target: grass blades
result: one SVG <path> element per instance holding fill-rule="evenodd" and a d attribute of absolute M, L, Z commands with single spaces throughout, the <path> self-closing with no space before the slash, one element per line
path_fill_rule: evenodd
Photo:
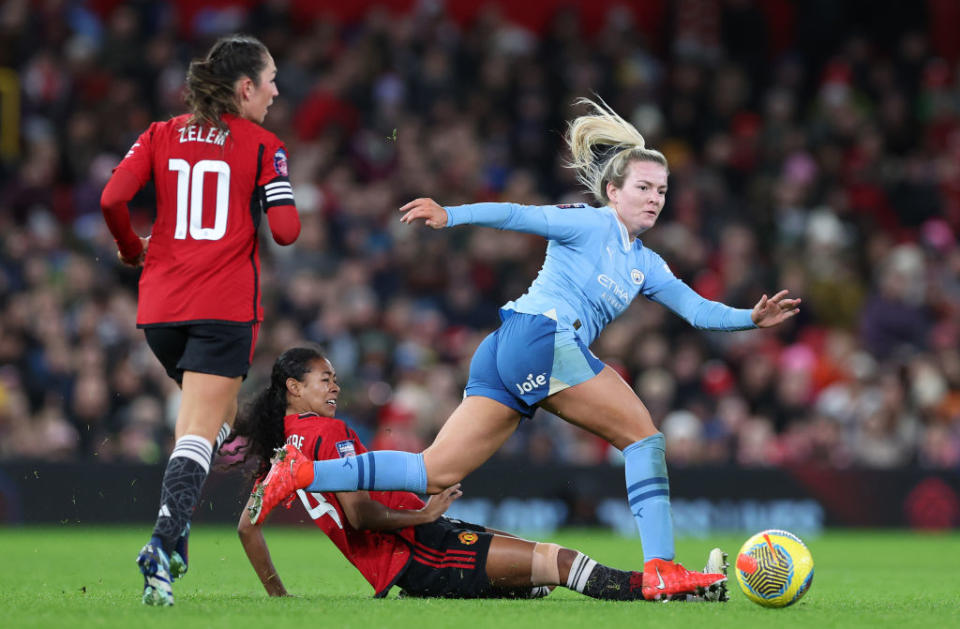
<path fill-rule="evenodd" d="M 199 524 L 191 534 L 189 574 L 173 585 L 177 606 L 158 610 L 140 604 L 142 579 L 133 560 L 149 533 L 149 526 L 130 528 L 61 526 L 0 529 L 0 625 L 17 629 L 35 627 L 161 627 L 172 629 L 257 627 L 330 626 L 340 629 L 381 627 L 426 629 L 460 627 L 464 629 L 558 629 L 564 627 L 675 627 L 713 629 L 755 627 L 879 628 L 892 626 L 900 629 L 954 626 L 960 616 L 960 534 L 919 534 L 907 532 L 837 531 L 804 540 L 812 550 L 816 568 L 812 589 L 797 605 L 781 610 L 764 609 L 748 601 L 740 591 L 731 568 L 729 604 L 671 604 L 598 602 L 560 588 L 547 599 L 535 601 L 466 601 L 399 599 L 373 600 L 371 587 L 316 528 L 267 527 L 266 533 L 275 564 L 293 598 L 268 599 L 254 574 L 232 528 Z M 643 560 L 639 541 L 593 530 L 567 530 L 551 536 L 548 540 L 578 549 L 607 564 L 621 568 L 638 568 Z M 744 536 L 677 541 L 678 559 L 691 569 L 702 569 L 710 547 L 719 545 L 729 552 L 732 565 Z"/>

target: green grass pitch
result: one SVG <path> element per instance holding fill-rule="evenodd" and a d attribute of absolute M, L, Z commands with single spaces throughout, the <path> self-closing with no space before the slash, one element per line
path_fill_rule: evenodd
<path fill-rule="evenodd" d="M 7 628 L 163 627 L 167 629 L 215 628 L 402 628 L 523 629 L 675 627 L 712 629 L 754 627 L 789 628 L 960 627 L 960 533 L 938 534 L 851 531 L 833 532 L 807 540 L 815 560 L 815 577 L 810 592 L 794 607 L 771 611 L 752 604 L 742 595 L 731 570 L 731 601 L 726 604 L 601 603 L 560 588 L 547 599 L 535 601 L 470 601 L 397 599 L 373 600 L 372 590 L 320 532 L 311 528 L 267 528 L 266 533 L 277 568 L 294 598 L 270 600 L 263 591 L 231 527 L 198 525 L 191 538 L 190 573 L 174 586 L 178 604 L 172 609 L 147 608 L 138 601 L 142 582 L 133 560 L 150 529 L 68 526 L 0 529 L 0 626 Z M 569 530 L 548 536 L 549 540 L 584 551 L 600 561 L 621 568 L 639 567 L 642 555 L 639 541 L 597 531 Z M 678 560 L 700 570 L 709 547 L 719 544 L 733 556 L 745 536 L 678 541 Z"/>

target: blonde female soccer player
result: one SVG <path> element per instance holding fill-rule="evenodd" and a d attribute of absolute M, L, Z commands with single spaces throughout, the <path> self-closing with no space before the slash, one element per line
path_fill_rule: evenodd
<path fill-rule="evenodd" d="M 500 308 L 502 325 L 482 342 L 473 356 L 464 400 L 447 420 L 432 445 L 420 454 L 386 451 L 366 453 L 349 471 L 329 462 L 306 463 L 289 445 L 256 493 L 251 516 L 256 520 L 299 487 L 319 492 L 364 489 L 402 489 L 434 494 L 459 481 L 489 458 L 538 406 L 601 437 L 624 453 L 627 498 L 639 529 L 645 558 L 643 591 L 647 598 L 658 599 L 697 591 L 723 576 L 691 572 L 675 561 L 664 439 L 641 400 L 623 379 L 588 350 L 597 335 L 640 294 L 663 305 L 699 329 L 741 330 L 778 325 L 796 314 L 800 300 L 787 298 L 787 290 L 761 298 L 752 309 L 738 309 L 704 299 L 675 276 L 661 257 L 642 243 L 638 236 L 654 226 L 664 206 L 668 185 L 668 164 L 662 153 L 647 147 L 641 134 L 607 106 L 583 99 L 593 111 L 572 121 L 566 137 L 579 179 L 602 207 L 573 204 L 554 206 L 525 206 L 508 203 L 483 203 L 443 208 L 431 199 L 417 199 L 400 208 L 405 224 L 421 220 L 434 229 L 470 224 L 537 234 L 548 239 L 546 258 L 539 274 L 524 295 Z"/>

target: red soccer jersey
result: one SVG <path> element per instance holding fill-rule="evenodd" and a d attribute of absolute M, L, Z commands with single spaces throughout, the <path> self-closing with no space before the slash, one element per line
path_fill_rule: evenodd
<path fill-rule="evenodd" d="M 222 116 L 230 131 L 225 133 L 213 127 L 187 124 L 189 114 L 152 124 L 139 138 L 118 166 L 137 177 L 141 187 L 152 179 L 156 188 L 157 213 L 139 285 L 138 327 L 177 323 L 262 321 L 257 228 L 263 215 L 270 207 L 294 204 L 284 145 L 274 134 L 247 120 L 230 114 Z"/>
<path fill-rule="evenodd" d="M 409 544 L 414 542 L 413 526 L 393 531 L 361 531 L 353 528 L 347 520 L 334 492 L 315 493 L 298 490 L 298 494 L 308 514 L 317 526 L 321 528 L 343 554 L 362 574 L 373 587 L 378 597 L 385 596 L 409 560 L 411 553 Z M 286 441 L 314 460 L 321 460 L 352 457 L 367 451 L 355 433 L 340 420 L 323 417 L 313 413 L 287 415 L 284 420 Z M 370 497 L 392 509 L 421 509 L 425 504 L 414 493 L 400 491 L 369 491 Z"/>

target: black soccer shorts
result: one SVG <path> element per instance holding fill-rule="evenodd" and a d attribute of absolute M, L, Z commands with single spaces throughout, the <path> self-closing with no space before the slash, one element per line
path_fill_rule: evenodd
<path fill-rule="evenodd" d="M 248 324 L 204 323 L 144 328 L 147 343 L 170 377 L 181 385 L 184 371 L 191 371 L 228 377 L 246 377 L 250 365 L 260 323 Z"/>
<path fill-rule="evenodd" d="M 457 598 L 529 598 L 543 594 L 533 594 L 537 588 L 528 587 L 519 589 L 493 587 L 486 572 L 486 561 L 494 534 L 487 532 L 485 527 L 449 518 L 442 517 L 436 521 L 414 527 L 415 541 L 411 544 L 412 558 L 395 584 L 402 589 L 402 596 Z"/>

